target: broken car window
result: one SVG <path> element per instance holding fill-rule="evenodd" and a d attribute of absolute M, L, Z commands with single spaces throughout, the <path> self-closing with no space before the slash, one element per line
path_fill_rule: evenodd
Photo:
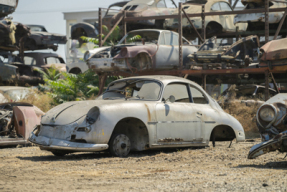
<path fill-rule="evenodd" d="M 220 8 L 219 3 L 216 3 L 212 5 L 211 10 L 216 11 L 220 11 Z"/>
<path fill-rule="evenodd" d="M 161 86 L 158 82 L 149 80 L 139 80 L 134 79 L 136 80 L 123 81 L 117 82 L 109 86 L 109 87 L 105 93 L 103 94 L 102 98 L 106 100 L 110 99 L 111 100 L 124 98 L 128 99 L 145 100 L 158 100 L 161 88 Z"/>
<path fill-rule="evenodd" d="M 119 44 L 123 44 L 124 40 L 126 39 L 129 44 L 138 44 L 149 43 L 153 43 L 157 44 L 158 42 L 159 37 L 160 33 L 157 31 L 134 31 L 127 34 L 127 35 L 120 40 Z M 138 39 L 135 39 L 131 41 L 131 38 L 136 36 L 140 36 L 142 38 Z"/>
<path fill-rule="evenodd" d="M 193 102 L 193 103 L 200 104 L 208 104 L 208 102 L 206 98 L 203 93 L 196 88 L 190 85 L 190 90 Z"/>
<path fill-rule="evenodd" d="M 165 0 L 162 0 L 157 3 L 157 8 L 166 8 L 166 5 Z"/>
<path fill-rule="evenodd" d="M 176 102 L 190 103 L 190 100 L 187 88 L 188 87 L 184 84 L 180 84 L 174 83 L 176 84 L 171 84 L 167 85 L 164 91 L 163 96 L 163 101 L 166 101 L 172 94 L 175 98 L 175 102 Z"/>
<path fill-rule="evenodd" d="M 230 4 L 228 4 L 225 2 L 220 2 L 220 6 L 222 11 L 232 11 L 232 10 L 229 5 Z"/>

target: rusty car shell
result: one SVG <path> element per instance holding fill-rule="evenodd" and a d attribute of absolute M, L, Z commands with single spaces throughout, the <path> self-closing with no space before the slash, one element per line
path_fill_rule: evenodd
<path fill-rule="evenodd" d="M 39 145 L 41 149 L 50 151 L 57 155 L 60 153 L 65 154 L 78 151 L 102 151 L 108 149 L 117 156 L 126 156 L 130 150 L 141 151 L 149 149 L 172 147 L 208 146 L 210 139 L 217 141 L 230 141 L 234 139 L 238 142 L 245 140 L 245 134 L 242 126 L 235 118 L 224 112 L 218 104 L 197 84 L 189 80 L 182 78 L 170 76 L 141 76 L 121 79 L 110 83 L 106 91 L 97 100 L 68 102 L 60 105 L 50 110 L 42 117 L 41 124 L 34 130 L 29 139 L 33 143 Z M 187 94 L 186 90 L 190 88 L 192 97 Z M 117 154 L 117 150 L 125 154 Z M 182 87 L 185 94 L 183 97 L 182 93 Z"/>
<path fill-rule="evenodd" d="M 191 64 L 190 65 L 196 66 L 200 66 L 204 68 L 209 67 L 230 67 L 237 68 L 248 67 L 250 63 L 254 60 L 258 58 L 259 54 L 259 40 L 257 36 L 253 35 L 241 39 L 229 46 L 227 45 L 223 45 L 219 42 L 215 36 L 205 41 L 201 46 L 197 52 L 188 56 L 190 60 Z"/>
<path fill-rule="evenodd" d="M 261 155 L 274 151 L 278 150 L 280 152 L 287 152 L 287 93 L 280 93 L 271 98 L 264 103 L 258 110 L 256 116 L 256 121 L 259 132 L 260 133 L 262 142 L 253 146 L 250 150 L 248 156 L 249 159 L 253 159 Z"/>
<path fill-rule="evenodd" d="M 179 51 L 178 40 L 179 36 L 178 33 L 166 30 L 146 29 L 141 30 L 135 30 L 130 32 L 125 36 L 120 41 L 118 45 L 113 47 L 99 48 L 92 51 L 99 50 L 96 52 L 87 52 L 86 57 L 88 57 L 87 62 L 89 68 L 96 72 L 128 71 L 133 72 L 153 69 L 154 70 L 160 70 L 177 68 L 181 67 L 178 64 Z M 184 43 L 182 47 L 183 57 L 183 62 L 185 68 L 188 55 L 197 51 L 197 48 L 184 38 L 183 39 Z M 141 35 L 141 39 L 130 43 L 124 44 L 124 40 L 137 35 Z"/>
<path fill-rule="evenodd" d="M 110 5 L 106 11 L 105 15 L 102 19 L 102 24 L 106 26 L 109 30 L 110 29 L 113 27 L 111 23 L 112 20 L 114 15 L 118 14 L 118 12 L 121 11 L 117 9 L 124 7 L 127 3 L 131 2 L 129 1 L 119 1 L 121 2 L 117 2 Z"/>
<path fill-rule="evenodd" d="M 18 50 L 18 47 L 20 47 L 20 40 L 30 35 L 30 29 L 24 25 L 20 23 L 16 22 L 13 22 L 11 18 L 5 18 L 1 20 L 0 21 L 0 50 L 7 51 L 13 51 Z"/>
<path fill-rule="evenodd" d="M 4 82 L 17 81 L 18 79 L 18 69 L 17 67 L 13 65 L 3 63 L 0 59 L 0 82 Z"/>
<path fill-rule="evenodd" d="M 262 67 L 267 67 L 272 68 L 273 66 L 277 66 L 286 65 L 287 59 L 287 53 L 286 55 L 287 47 L 287 38 L 282 38 L 284 39 L 281 39 L 270 41 L 264 45 L 260 48 L 260 61 L 259 66 Z"/>
<path fill-rule="evenodd" d="M 111 18 L 111 26 L 112 26 L 123 16 L 123 12 L 125 9 L 126 13 L 126 17 L 137 17 L 154 16 L 158 16 L 169 15 L 173 14 L 176 10 L 176 8 L 167 8 L 165 0 L 132 0 L 126 4 L 121 10 L 121 12 L 115 15 Z M 127 22 L 128 31 L 132 30 L 141 29 L 144 27 L 148 27 L 150 28 L 154 27 L 158 29 L 163 29 L 164 20 L 158 20 L 152 19 L 154 20 L 143 20 L 131 21 Z"/>
<path fill-rule="evenodd" d="M 247 27 L 247 24 L 235 24 L 233 23 L 234 17 L 236 15 L 217 15 L 213 16 L 206 16 L 205 19 L 205 24 L 206 32 L 207 34 L 211 34 L 223 32 L 234 32 L 236 31 L 236 27 L 238 27 L 238 31 L 246 31 Z M 232 11 L 232 9 L 230 5 L 227 1 L 223 0 L 209 0 L 205 1 L 202 1 L 202 4 L 197 4 L 186 2 L 188 3 L 183 4 L 183 8 L 184 10 L 187 14 L 200 13 L 202 12 L 202 6 L 204 3 L 205 7 L 205 12 L 228 11 Z M 177 18 L 174 18 L 170 19 L 166 19 L 165 22 L 165 28 L 170 29 L 178 29 L 178 20 Z M 191 17 L 190 19 L 194 25 L 196 29 L 202 30 L 202 18 L 200 17 Z M 183 17 L 182 20 L 182 27 L 185 28 L 192 28 L 187 18 Z M 178 10 L 173 13 L 174 15 L 178 15 Z M 221 4 L 225 6 L 225 8 L 221 8 Z"/>
<path fill-rule="evenodd" d="M 19 55 L 15 55 L 8 52 L 0 52 L 0 56 L 6 58 L 5 64 L 0 62 L 0 68 L 7 69 L 2 71 L 1 71 L 0 75 L 3 81 L 17 84 L 21 85 L 25 85 L 27 83 L 31 85 L 36 85 L 39 83 L 43 83 L 42 75 L 34 69 L 44 70 L 53 67 L 57 69 L 62 72 L 66 72 L 66 65 L 63 58 L 59 55 L 54 53 L 32 52 L 24 52 L 24 62 L 20 59 Z"/>
<path fill-rule="evenodd" d="M 250 30 L 259 30 L 258 26 L 259 26 L 263 29 L 264 29 L 265 19 L 265 13 L 263 12 L 261 13 L 253 13 L 243 14 L 239 14 L 234 17 L 234 22 L 235 24 L 242 23 L 249 23 Z M 245 4 L 245 10 L 250 9 L 254 9 L 265 8 L 264 0 L 260 0 L 252 1 L 254 0 L 250 0 L 248 1 L 243 1 L 241 2 Z M 269 25 L 270 24 L 278 24 L 282 18 L 284 14 L 283 10 L 282 12 L 270 12 L 268 18 Z M 287 7 L 287 0 L 286 3 L 282 1 L 278 2 L 274 1 L 269 1 L 269 8 L 282 8 Z"/>
<path fill-rule="evenodd" d="M 14 12 L 16 9 L 18 5 L 18 0 L 0 0 L 0 18 L 5 17 L 10 14 Z"/>
<path fill-rule="evenodd" d="M 28 103 L 14 102 L 8 103 L 1 103 L 0 106 L 0 146 L 20 145 L 28 144 L 29 143 L 28 139 L 31 133 L 36 126 L 36 125 L 40 124 L 41 117 L 45 113 L 35 106 Z"/>
<path fill-rule="evenodd" d="M 44 26 L 40 25 L 25 25 L 30 28 L 31 31 L 31 35 L 25 39 L 25 43 L 24 44 L 26 49 L 31 50 L 51 49 L 56 52 L 58 48 L 58 44 L 66 44 L 67 40 L 66 36 L 61 34 L 53 33 L 48 32 Z"/>

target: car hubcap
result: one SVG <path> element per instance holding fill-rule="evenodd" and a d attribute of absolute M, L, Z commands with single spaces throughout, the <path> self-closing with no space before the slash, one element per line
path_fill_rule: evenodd
<path fill-rule="evenodd" d="M 125 135 L 123 134 L 118 135 L 114 140 L 113 145 L 113 147 L 114 151 L 117 156 L 122 157 L 127 156 L 130 151 L 130 142 L 129 138 Z"/>

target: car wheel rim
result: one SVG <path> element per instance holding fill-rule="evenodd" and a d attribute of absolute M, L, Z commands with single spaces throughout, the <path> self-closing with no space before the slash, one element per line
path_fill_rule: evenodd
<path fill-rule="evenodd" d="M 113 147 L 114 151 L 117 156 L 122 157 L 127 156 L 130 151 L 130 142 L 129 138 L 125 135 L 123 134 L 119 134 L 121 135 L 116 136 L 115 140 L 114 138 Z"/>

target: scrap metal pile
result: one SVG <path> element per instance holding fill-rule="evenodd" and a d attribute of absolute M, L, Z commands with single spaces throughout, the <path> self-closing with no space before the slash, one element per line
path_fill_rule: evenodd
<path fill-rule="evenodd" d="M 46 67 L 48 65 L 59 63 L 64 63 L 64 61 L 57 61 L 57 59 L 63 60 L 60 56 L 56 55 L 50 55 L 49 58 L 42 56 L 43 62 L 38 62 L 37 57 L 39 56 L 31 55 L 26 55 L 25 51 L 30 51 L 46 49 L 51 49 L 55 51 L 58 49 L 58 44 L 66 44 L 67 40 L 66 36 L 54 33 L 50 33 L 46 30 L 44 26 L 40 25 L 26 25 L 13 21 L 13 18 L 9 14 L 13 13 L 16 9 L 18 4 L 18 0 L 11 0 L 7 1 L 1 0 L 0 3 L 0 11 L 1 9 L 0 18 L 0 70 L 1 83 L 6 83 L 6 82 L 18 84 L 37 84 L 41 82 L 41 78 L 40 74 L 34 71 L 34 68 L 37 67 L 41 69 Z M 16 50 L 18 53 L 14 54 Z"/>
<path fill-rule="evenodd" d="M 40 123 L 41 116 L 45 114 L 35 106 L 28 103 L 23 103 L 17 102 L 15 103 L 11 102 L 8 103 L 4 103 L 0 104 L 0 146 L 24 144 L 28 143 L 28 138 L 30 134 L 33 130 L 36 125 Z"/>

